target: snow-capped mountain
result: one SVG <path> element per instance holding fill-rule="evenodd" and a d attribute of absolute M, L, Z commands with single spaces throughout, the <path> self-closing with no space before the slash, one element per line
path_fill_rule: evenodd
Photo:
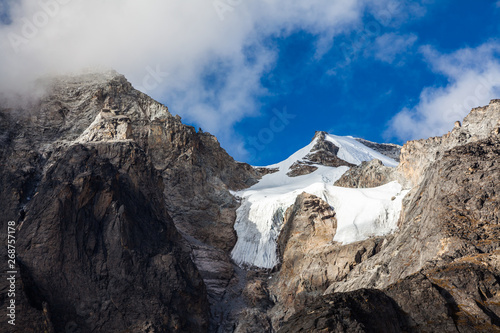
<path fill-rule="evenodd" d="M 260 169 L 236 161 L 220 146 L 216 137 L 186 125 L 165 106 L 133 88 L 123 76 L 111 71 L 58 77 L 40 81 L 45 91 L 34 104 L 0 105 L 0 201 L 4 217 L 0 222 L 4 231 L 16 223 L 16 308 L 22 320 L 15 323 L 18 332 L 62 332 L 70 330 L 85 332 L 204 332 L 208 333 L 263 332 L 456 332 L 498 332 L 500 295 L 500 99 L 474 110 L 444 136 L 407 142 L 403 147 L 317 132 L 312 142 L 283 162 Z M 8 297 L 0 297 L 0 306 L 7 310 L 10 305 Z M 9 316 L 1 316 L 0 327 L 8 327 Z M 0 289 L 9 290 L 11 282 L 3 278 Z M 7 232 L 2 241 L 7 245 Z"/>
<path fill-rule="evenodd" d="M 351 166 L 375 159 L 381 160 L 385 166 L 394 167 L 399 163 L 349 136 L 345 137 L 317 132 L 311 143 L 298 151 L 282 162 L 265 167 L 275 172 L 264 176 L 256 185 L 233 194 L 241 198 L 241 205 L 237 212 L 235 227 L 238 236 L 238 240 L 232 252 L 233 261 L 242 266 L 252 266 L 269 269 L 278 264 L 277 247 L 276 242 L 281 230 L 285 211 L 294 203 L 298 195 L 304 192 L 315 195 L 328 203 L 335 210 L 338 223 L 336 233 L 332 237 L 332 241 L 346 244 L 366 239 L 373 236 L 383 236 L 396 230 L 402 199 L 407 192 L 396 181 L 376 188 L 362 189 L 338 187 L 333 185 Z"/>

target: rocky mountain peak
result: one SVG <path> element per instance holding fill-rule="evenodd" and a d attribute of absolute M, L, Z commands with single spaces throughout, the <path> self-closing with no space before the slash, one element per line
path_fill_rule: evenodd
<path fill-rule="evenodd" d="M 444 152 L 455 147 L 483 140 L 491 136 L 496 136 L 500 131 L 500 100 L 494 99 L 486 106 L 474 108 L 464 119 L 461 126 L 456 126 L 449 132 L 443 136 L 406 142 L 401 151 L 401 162 L 398 169 L 411 183 L 415 185 L 422 181 L 425 169 L 432 163 L 440 158 Z"/>
<path fill-rule="evenodd" d="M 290 177 L 295 177 L 309 174 L 317 170 L 319 165 L 332 167 L 345 166 L 353 166 L 353 164 L 343 160 L 337 156 L 339 149 L 335 144 L 327 140 L 327 133 L 322 131 L 317 131 L 314 136 L 311 142 L 313 145 L 311 148 L 309 153 L 301 159 L 292 164 L 289 168 L 290 171 L 286 174 Z"/>

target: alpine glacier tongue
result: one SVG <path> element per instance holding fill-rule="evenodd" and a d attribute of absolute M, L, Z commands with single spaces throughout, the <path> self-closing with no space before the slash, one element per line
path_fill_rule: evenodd
<path fill-rule="evenodd" d="M 232 252 L 232 258 L 239 266 L 252 266 L 270 269 L 278 264 L 276 241 L 282 226 L 284 213 L 295 201 L 296 197 L 303 192 L 319 196 L 335 209 L 337 218 L 337 231 L 332 240 L 343 243 L 349 243 L 366 239 L 373 236 L 380 236 L 393 232 L 397 225 L 403 197 L 406 193 L 398 183 L 394 182 L 376 188 L 364 189 L 355 189 L 332 186 L 350 167 L 345 166 L 331 167 L 315 164 L 316 170 L 306 175 L 291 177 L 287 175 L 291 166 L 298 161 L 307 161 L 307 157 L 320 139 L 316 137 L 309 145 L 301 149 L 282 162 L 267 167 L 278 168 L 277 172 L 264 176 L 261 181 L 250 188 L 235 193 L 242 201 L 237 213 L 235 229 L 239 238 Z M 330 141 L 338 148 L 337 157 L 349 163 L 358 165 L 365 161 L 378 159 L 388 166 L 397 166 L 397 162 L 367 147 L 353 138 L 325 134 L 324 140 Z"/>

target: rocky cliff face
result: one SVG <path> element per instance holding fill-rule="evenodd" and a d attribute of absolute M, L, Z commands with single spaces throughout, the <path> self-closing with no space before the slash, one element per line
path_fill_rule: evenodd
<path fill-rule="evenodd" d="M 473 109 L 464 119 L 461 125 L 459 121 L 454 128 L 444 136 L 407 142 L 401 151 L 401 162 L 397 169 L 414 185 L 418 185 L 422 180 L 425 171 L 431 163 L 440 159 L 442 153 L 456 146 L 463 145 L 485 139 L 489 137 L 498 135 L 500 126 L 500 121 L 498 114 L 500 111 L 500 100 L 492 100 L 488 106 L 480 107 Z"/>
<path fill-rule="evenodd" d="M 374 238 L 363 241 L 345 245 L 332 241 L 337 229 L 337 222 L 334 209 L 321 199 L 313 195 L 304 193 L 297 197 L 295 204 L 286 211 L 284 225 L 278 240 L 278 248 L 281 254 L 281 266 L 270 282 L 270 289 L 275 298 L 276 305 L 272 312 L 274 326 L 279 327 L 280 323 L 286 321 L 292 314 L 303 309 L 307 303 L 321 295 L 333 282 L 342 280 L 355 266 L 378 252 L 382 244 L 383 238 Z"/>
<path fill-rule="evenodd" d="M 185 125 L 164 106 L 136 90 L 116 71 L 40 80 L 41 93 L 21 103 L 0 105 L 0 199 L 3 215 L 1 229 L 6 230 L 6 221 L 17 221 L 18 280 L 18 332 L 326 332 L 500 332 L 500 197 L 500 100 L 493 100 L 488 106 L 475 109 L 449 133 L 441 137 L 408 142 L 404 147 L 382 144 L 317 132 L 312 143 L 288 159 L 269 168 L 256 168 L 234 161 L 219 145 L 215 137 Z M 251 266 L 237 267 L 230 257 L 246 256 L 245 248 L 257 249 Z M 0 306 L 6 308 L 8 284 L 4 278 L 0 284 Z M 239 239 L 235 230 L 253 232 L 252 237 Z M 248 213 L 245 222 L 236 210 Z M 0 325 L 6 327 L 7 316 L 1 317 Z M 346 237 L 351 231 L 360 237 Z"/>
<path fill-rule="evenodd" d="M 42 79 L 43 94 L 20 107 L 16 104 L 1 110 L 2 147 L 0 154 L 2 164 L 0 197 L 4 215 L 2 226 L 10 220 L 18 222 L 19 260 L 22 270 L 22 282 L 26 287 L 25 299 L 38 321 L 24 321 L 18 328 L 19 332 L 26 332 L 45 325 L 63 333 L 66 325 L 78 327 L 82 331 L 117 331 L 124 330 L 156 332 L 171 331 L 205 331 L 217 313 L 210 315 L 209 302 L 216 303 L 235 274 L 228 253 L 236 241 L 233 225 L 237 202 L 229 191 L 244 188 L 256 182 L 261 175 L 248 165 L 236 162 L 220 147 L 215 137 L 207 133 L 199 133 L 170 114 L 167 108 L 132 88 L 125 78 L 115 72 Z"/>

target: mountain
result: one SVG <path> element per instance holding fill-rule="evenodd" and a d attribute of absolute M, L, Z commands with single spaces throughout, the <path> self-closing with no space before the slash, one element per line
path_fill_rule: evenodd
<path fill-rule="evenodd" d="M 184 125 L 179 117 L 171 115 L 168 108 L 133 88 L 123 75 L 110 71 L 40 79 L 32 96 L 13 96 L 0 102 L 0 200 L 3 214 L 2 231 L 14 222 L 16 242 L 16 327 L 8 325 L 9 316 L 3 315 L 0 324 L 17 332 L 448 332 L 500 332 L 500 197 L 500 100 L 492 100 L 488 106 L 475 109 L 445 136 L 407 142 L 403 147 L 317 132 L 310 143 L 284 161 L 270 166 L 255 167 L 236 161 L 221 148 L 215 136 Z M 0 305 L 5 310 L 10 303 L 9 280 L 1 279 Z M 7 233 L 2 232 L 2 242 L 7 243 Z"/>
<path fill-rule="evenodd" d="M 347 189 L 332 185 L 352 166 L 375 159 L 381 160 L 385 165 L 395 167 L 397 162 L 368 147 L 351 137 L 341 137 L 318 132 L 309 145 L 301 149 L 284 161 L 267 167 L 274 172 L 264 176 L 258 183 L 247 189 L 233 193 L 241 199 L 241 205 L 238 209 L 235 227 L 239 238 L 232 252 L 232 259 L 240 265 L 271 269 L 278 264 L 276 241 L 281 231 L 284 215 L 287 208 L 293 205 L 298 195 L 304 192 L 315 195 L 325 201 L 335 210 L 338 221 L 333 241 L 345 244 L 389 233 L 396 228 L 402 199 L 407 192 L 403 191 L 401 186 L 393 182 L 377 189 Z"/>
<path fill-rule="evenodd" d="M 17 255 L 20 274 L 18 282 L 25 295 L 20 301 L 23 321 L 16 325 L 19 332 L 51 330 L 62 333 L 68 325 L 86 331 L 207 331 L 210 315 L 209 305 L 234 273 L 227 253 L 236 241 L 233 223 L 237 202 L 228 190 L 238 190 L 254 184 L 260 176 L 251 166 L 235 161 L 223 150 L 214 136 L 182 124 L 180 117 L 173 117 L 166 107 L 133 88 L 123 76 L 111 71 L 45 79 L 38 82 L 41 97 L 33 97 L 29 103 L 11 103 L 12 107 L 3 107 L 0 113 L 2 140 L 0 155 L 2 163 L 0 198 L 3 213 L 2 230 L 7 230 L 7 221 L 15 221 L 17 225 Z"/>

